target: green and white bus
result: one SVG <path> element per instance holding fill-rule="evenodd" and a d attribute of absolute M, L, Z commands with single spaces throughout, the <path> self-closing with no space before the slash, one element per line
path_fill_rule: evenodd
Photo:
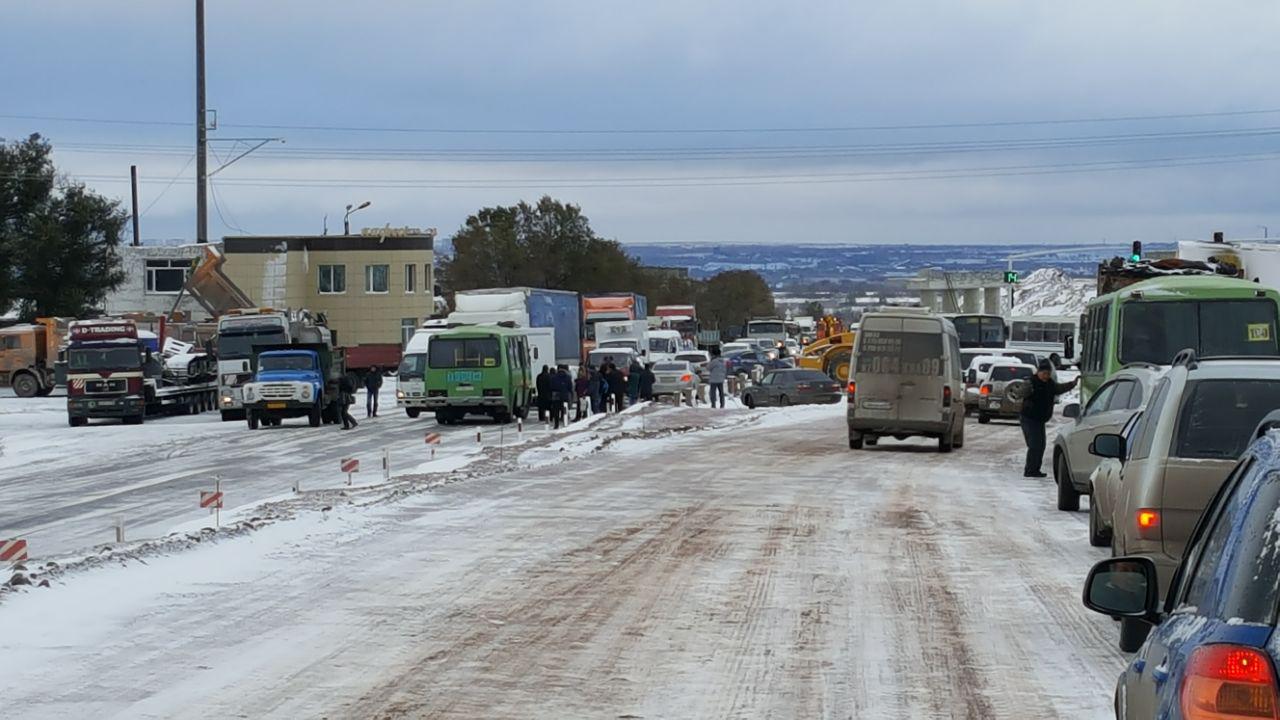
<path fill-rule="evenodd" d="M 434 411 L 437 422 L 443 424 L 457 423 L 468 414 L 484 414 L 501 423 L 510 422 L 514 417 L 526 418 L 534 386 L 529 362 L 528 339 L 520 329 L 497 326 L 474 325 L 447 330 L 432 336 L 428 347 L 424 377 L 425 408 Z"/>
<path fill-rule="evenodd" d="M 1115 372 L 1128 364 L 1170 365 L 1175 355 L 1183 349 L 1193 348 L 1199 356 L 1280 356 L 1277 328 L 1280 323 L 1280 293 L 1258 284 L 1228 277 L 1204 275 L 1156 278 L 1136 283 L 1090 301 L 1081 319 L 1080 340 L 1081 395 L 1083 403 Z"/>

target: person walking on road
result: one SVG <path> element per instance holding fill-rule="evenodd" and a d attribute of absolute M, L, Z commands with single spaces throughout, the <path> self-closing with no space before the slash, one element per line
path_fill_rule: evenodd
<path fill-rule="evenodd" d="M 350 412 L 350 407 L 355 403 L 355 397 L 356 387 L 349 374 L 344 374 L 339 382 L 339 411 L 343 425 L 344 430 L 353 428 L 358 426 L 358 423 Z"/>
<path fill-rule="evenodd" d="M 610 394 L 613 396 L 615 412 L 620 412 L 626 408 L 626 402 L 628 383 L 627 377 L 616 365 L 611 363 L 609 373 L 607 378 Z"/>
<path fill-rule="evenodd" d="M 587 366 L 580 366 L 574 384 L 574 414 L 573 421 L 578 422 L 586 413 L 583 408 L 586 402 L 590 408 L 588 399 L 589 391 L 589 374 Z"/>
<path fill-rule="evenodd" d="M 725 406 L 724 386 L 727 376 L 727 370 L 725 361 L 718 350 L 714 350 L 712 359 L 708 362 L 706 370 L 708 383 L 710 387 L 710 407 L 716 407 L 718 396 L 719 400 L 719 406 L 722 410 Z"/>
<path fill-rule="evenodd" d="M 549 367 L 544 365 L 540 373 L 535 380 L 535 387 L 537 396 L 538 414 L 539 421 L 545 422 L 547 418 L 547 413 L 550 407 L 551 389 L 550 385 L 551 375 Z"/>
<path fill-rule="evenodd" d="M 380 370 L 377 366 L 373 366 L 366 374 L 364 378 L 364 384 L 366 392 L 366 418 L 377 417 L 378 405 L 378 398 L 383 379 Z"/>
<path fill-rule="evenodd" d="M 1048 360 L 1043 359 L 1038 363 L 1037 372 L 1028 382 L 1028 388 L 1022 403 L 1020 415 L 1020 424 L 1027 447 L 1027 452 L 1024 467 L 1024 477 L 1033 478 L 1043 478 L 1048 476 L 1041 470 L 1046 443 L 1045 425 L 1052 417 L 1057 397 L 1076 387 L 1079 378 L 1067 383 L 1058 383 L 1053 380 L 1053 368 Z"/>
<path fill-rule="evenodd" d="M 588 393 L 590 400 L 590 410 L 593 415 L 600 413 L 603 399 L 605 382 L 599 369 L 594 366 L 589 366 L 588 371 Z"/>
<path fill-rule="evenodd" d="M 633 359 L 629 366 L 628 370 L 627 393 L 629 405 L 634 405 L 638 401 L 640 394 L 640 390 L 641 378 L 643 374 L 643 368 L 638 359 Z"/>

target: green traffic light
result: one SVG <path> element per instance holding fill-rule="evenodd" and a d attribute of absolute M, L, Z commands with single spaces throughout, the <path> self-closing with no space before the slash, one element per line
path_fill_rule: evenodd
<path fill-rule="evenodd" d="M 1131 254 L 1130 258 L 1132 262 L 1138 262 L 1141 260 L 1141 256 L 1138 254 Z"/>

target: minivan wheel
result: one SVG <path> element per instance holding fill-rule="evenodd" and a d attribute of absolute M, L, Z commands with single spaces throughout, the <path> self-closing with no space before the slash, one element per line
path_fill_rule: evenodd
<path fill-rule="evenodd" d="M 1080 494 L 1074 489 L 1064 455 L 1060 454 L 1055 458 L 1055 478 L 1057 486 L 1057 506 L 1059 510 L 1072 512 L 1079 511 Z"/>
<path fill-rule="evenodd" d="M 857 434 L 850 432 L 848 441 L 850 450 L 859 450 L 863 448 L 863 437 L 861 434 Z"/>
<path fill-rule="evenodd" d="M 1111 545 L 1112 533 L 1111 529 L 1103 529 L 1101 526 L 1101 521 L 1094 497 L 1091 497 L 1089 511 L 1089 541 L 1092 547 L 1107 547 Z"/>
<path fill-rule="evenodd" d="M 952 451 L 953 447 L 953 437 L 949 432 L 938 438 L 939 452 L 944 453 L 948 453 Z"/>

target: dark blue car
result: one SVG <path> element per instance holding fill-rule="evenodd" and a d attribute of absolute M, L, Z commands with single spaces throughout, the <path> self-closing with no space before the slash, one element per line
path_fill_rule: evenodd
<path fill-rule="evenodd" d="M 1278 417 L 1270 415 L 1253 442 L 1202 515 L 1175 575 L 1167 598 L 1159 598 L 1155 565 L 1144 557 L 1117 557 L 1096 564 L 1085 583 L 1084 602 L 1088 608 L 1118 618 L 1138 618 L 1154 627 L 1121 676 L 1115 693 L 1117 719 L 1236 720 L 1280 717 L 1276 667 L 1280 659 L 1280 634 L 1275 633 L 1280 596 L 1280 433 L 1273 430 Z"/>
<path fill-rule="evenodd" d="M 726 365 L 726 370 L 729 375 L 744 374 L 751 376 L 760 376 L 771 370 L 789 368 L 793 366 L 786 361 L 773 357 L 762 351 L 748 350 L 739 350 L 727 353 L 723 355 Z"/>

